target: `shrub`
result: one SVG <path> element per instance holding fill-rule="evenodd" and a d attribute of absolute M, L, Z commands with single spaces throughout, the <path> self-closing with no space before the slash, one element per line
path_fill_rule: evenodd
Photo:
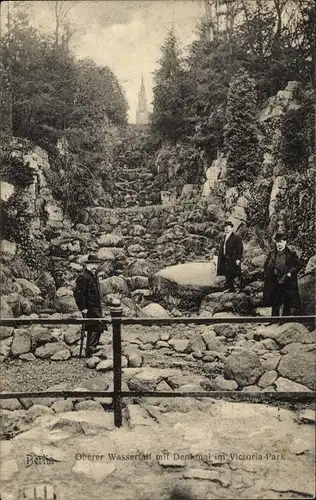
<path fill-rule="evenodd" d="M 315 150 L 315 93 L 310 90 L 306 90 L 298 95 L 297 98 L 300 105 L 299 109 L 290 109 L 285 115 L 281 125 L 281 133 L 279 149 L 280 153 L 280 157 L 285 166 L 292 171 L 300 171 L 308 169 L 309 158 Z"/>
<path fill-rule="evenodd" d="M 269 223 L 269 206 L 272 182 L 260 182 L 249 185 L 249 199 L 248 206 L 246 210 L 248 218 L 249 225 L 258 229 L 263 230 L 267 228 Z"/>
<path fill-rule="evenodd" d="M 311 256 L 315 254 L 315 168 L 301 174 L 297 173 L 288 177 L 288 188 L 283 199 L 279 201 L 279 207 L 285 210 L 288 236 L 291 242 L 302 249 L 302 259 L 303 263 L 307 262 Z"/>
<path fill-rule="evenodd" d="M 255 81 L 251 79 L 246 71 L 241 69 L 231 80 L 227 97 L 226 117 L 227 121 L 224 134 L 225 138 L 225 147 L 227 155 L 227 180 L 230 186 L 235 186 L 244 181 L 250 181 L 259 173 L 262 153 L 258 139 L 257 102 L 255 87 Z"/>

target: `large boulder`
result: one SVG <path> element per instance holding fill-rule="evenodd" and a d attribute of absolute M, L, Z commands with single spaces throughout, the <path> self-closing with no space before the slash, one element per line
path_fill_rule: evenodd
<path fill-rule="evenodd" d="M 316 270 L 315 268 L 310 272 L 301 277 L 298 281 L 299 291 L 301 300 L 302 308 L 302 313 L 305 315 L 315 315 L 315 300 L 316 278 L 315 280 L 316 274 Z"/>
<path fill-rule="evenodd" d="M 38 286 L 44 298 L 46 304 L 47 304 L 53 300 L 55 296 L 56 292 L 56 287 L 54 279 L 50 273 L 46 271 L 42 271 L 38 277 L 36 281 L 36 285 Z"/>
<path fill-rule="evenodd" d="M 28 280 L 24 278 L 16 278 L 16 282 L 20 284 L 22 288 L 24 296 L 32 298 L 34 296 L 40 295 L 41 291 L 38 286 L 34 284 Z"/>
<path fill-rule="evenodd" d="M 314 391 L 316 389 L 315 372 L 316 366 L 316 362 L 315 351 L 306 352 L 302 351 L 297 351 L 295 352 L 291 352 L 283 356 L 282 357 L 278 367 L 278 371 L 282 376 L 302 385 L 306 386 Z"/>
<path fill-rule="evenodd" d="M 103 261 L 114 261 L 115 259 L 115 257 L 113 253 L 110 249 L 105 247 L 102 247 L 98 250 L 97 255 L 98 259 L 102 260 Z"/>
<path fill-rule="evenodd" d="M 206 294 L 220 289 L 219 281 L 216 275 L 216 266 L 214 261 L 208 262 L 196 262 L 172 266 L 162 269 L 154 275 L 150 277 L 149 282 L 154 295 L 156 299 L 161 300 L 165 299 L 168 302 L 172 303 L 172 299 L 176 298 L 184 304 L 188 303 L 193 307 L 197 307 L 202 299 Z"/>
<path fill-rule="evenodd" d="M 242 315 L 254 315 L 255 304 L 251 297 L 243 293 L 230 293 L 216 292 L 208 295 L 203 299 L 199 309 L 199 315 L 213 315 L 220 312 L 231 312 Z"/>
<path fill-rule="evenodd" d="M 168 312 L 160 305 L 156 303 L 151 303 L 142 309 L 142 311 L 145 316 L 160 318 L 166 318 L 170 317 Z"/>
<path fill-rule="evenodd" d="M 67 350 L 67 345 L 63 342 L 56 342 L 52 343 L 46 344 L 44 346 L 38 347 L 35 351 L 35 356 L 42 359 L 46 359 L 50 358 L 57 353 L 62 351 Z"/>
<path fill-rule="evenodd" d="M 77 308 L 76 302 L 74 298 L 73 293 L 70 289 L 67 289 L 63 287 L 62 287 L 57 290 L 56 294 L 56 298 L 54 302 L 57 312 L 68 314 L 66 313 L 72 313 L 78 311 L 78 306 Z"/>
<path fill-rule="evenodd" d="M 32 304 L 28 298 L 24 297 L 18 293 L 11 293 L 4 296 L 3 297 L 6 304 L 10 307 L 13 312 L 14 316 L 17 317 L 23 314 L 29 315 L 32 311 Z"/>
<path fill-rule="evenodd" d="M 253 337 L 257 340 L 268 338 L 275 340 L 277 344 L 283 347 L 289 344 L 298 342 L 305 344 L 311 344 L 316 341 L 315 334 L 309 332 L 307 328 L 300 323 L 286 323 L 282 325 L 277 326 L 273 325 L 266 327 L 262 327 L 258 328 Z"/>
<path fill-rule="evenodd" d="M 110 277 L 100 281 L 102 295 L 105 296 L 109 294 L 118 294 L 121 296 L 129 296 L 130 292 L 128 286 L 126 282 L 123 278 L 117 276 L 114 276 Z"/>
<path fill-rule="evenodd" d="M 224 375 L 227 379 L 236 381 L 239 387 L 243 387 L 255 384 L 264 372 L 260 359 L 258 355 L 252 351 L 248 350 L 244 350 L 240 352 L 234 353 L 227 357 L 224 363 Z"/>
<path fill-rule="evenodd" d="M 124 270 L 124 275 L 128 277 L 139 276 L 143 276 L 147 277 L 151 275 L 152 273 L 151 265 L 149 264 L 147 260 L 143 259 L 136 259 L 129 263 Z"/>
<path fill-rule="evenodd" d="M 103 234 L 98 238 L 97 243 L 99 247 L 123 247 L 124 243 L 124 241 L 123 236 L 111 233 L 109 234 Z"/>

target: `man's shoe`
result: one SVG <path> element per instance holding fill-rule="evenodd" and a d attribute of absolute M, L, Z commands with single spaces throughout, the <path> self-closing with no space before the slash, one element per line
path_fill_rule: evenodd
<path fill-rule="evenodd" d="M 236 291 L 233 289 L 228 288 L 224 290 L 224 293 L 233 293 Z"/>

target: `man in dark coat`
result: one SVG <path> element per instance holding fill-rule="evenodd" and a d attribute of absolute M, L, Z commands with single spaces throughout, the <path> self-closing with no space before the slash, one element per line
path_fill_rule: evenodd
<path fill-rule="evenodd" d="M 287 316 L 291 315 L 292 309 L 300 311 L 300 300 L 298 286 L 297 275 L 300 267 L 298 257 L 296 253 L 288 248 L 287 243 L 287 236 L 283 233 L 277 233 L 274 239 L 276 248 L 269 253 L 264 266 L 264 278 L 263 301 L 263 306 L 272 306 L 272 316 L 279 316 L 281 307 L 283 306 L 282 316 Z"/>
<path fill-rule="evenodd" d="M 221 242 L 219 251 L 217 269 L 217 276 L 225 276 L 226 280 L 225 285 L 225 291 L 233 292 L 235 288 L 234 285 L 235 278 L 241 276 L 241 268 L 240 266 L 243 253 L 243 245 L 240 237 L 233 232 L 234 224 L 228 220 L 224 225 L 225 236 Z"/>
<path fill-rule="evenodd" d="M 80 311 L 89 318 L 102 318 L 101 294 L 100 285 L 97 274 L 97 270 L 101 262 L 96 255 L 89 255 L 86 262 L 86 266 L 84 270 L 77 279 L 74 292 L 74 296 L 77 305 Z M 101 321 L 97 322 L 93 321 L 86 324 L 87 336 L 86 356 L 90 357 L 97 349 L 101 334 L 107 328 Z"/>

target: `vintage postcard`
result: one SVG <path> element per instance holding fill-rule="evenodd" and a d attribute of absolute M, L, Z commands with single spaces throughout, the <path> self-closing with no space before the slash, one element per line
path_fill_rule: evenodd
<path fill-rule="evenodd" d="M 315 285 L 316 263 L 315 236 L 315 6 L 313 0 L 8 0 L 1 2 L 1 132 L 0 145 L 1 205 L 0 416 L 0 500 L 134 500 L 315 499 Z"/>

